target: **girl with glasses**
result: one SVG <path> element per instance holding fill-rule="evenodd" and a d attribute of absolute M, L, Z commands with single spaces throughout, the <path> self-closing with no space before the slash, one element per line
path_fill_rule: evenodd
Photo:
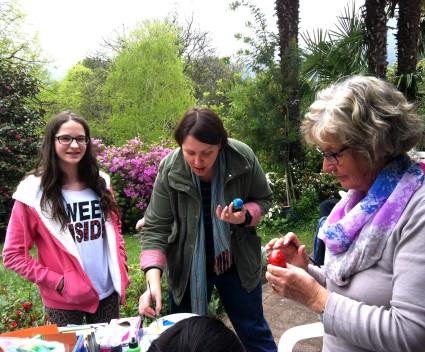
<path fill-rule="evenodd" d="M 47 316 L 51 322 L 59 325 L 107 322 L 119 316 L 119 301 L 124 302 L 128 279 L 126 257 L 119 219 L 119 212 L 111 191 L 109 177 L 99 170 L 90 139 L 89 126 L 83 118 L 69 111 L 65 111 L 56 115 L 47 124 L 37 165 L 18 186 L 13 196 L 15 201 L 8 227 L 3 252 L 3 263 L 5 267 L 15 271 L 22 276 L 38 285 Z M 34 245 L 37 249 L 37 257 L 31 256 L 29 251 Z"/>

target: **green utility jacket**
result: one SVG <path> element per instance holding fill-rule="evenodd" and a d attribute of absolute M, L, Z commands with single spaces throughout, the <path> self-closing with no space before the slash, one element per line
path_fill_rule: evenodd
<path fill-rule="evenodd" d="M 176 303 L 180 304 L 189 279 L 194 247 L 196 242 L 198 220 L 200 215 L 202 201 L 198 191 L 192 181 L 190 167 L 184 160 L 182 151 L 179 147 L 161 162 L 150 202 L 145 214 L 145 224 L 142 231 L 142 250 L 160 250 L 165 254 L 167 261 L 169 285 Z M 253 151 L 245 143 L 230 139 L 228 145 L 225 149 L 226 165 L 224 196 L 227 205 L 235 198 L 242 198 L 245 203 L 254 202 L 258 204 L 263 214 L 271 207 L 272 192 L 268 184 L 264 173 Z M 261 242 L 256 233 L 255 227 L 241 227 L 231 224 L 231 248 L 235 265 L 243 286 L 248 291 L 253 290 L 259 282 L 261 275 Z"/>

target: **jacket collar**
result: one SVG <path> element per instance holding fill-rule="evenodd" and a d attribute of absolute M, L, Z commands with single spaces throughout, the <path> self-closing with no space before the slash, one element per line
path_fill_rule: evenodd
<path fill-rule="evenodd" d="M 30 175 L 23 179 L 19 184 L 15 192 L 12 197 L 12 198 L 32 207 L 34 207 L 37 201 L 40 201 L 42 193 L 40 188 L 41 178 L 34 175 Z"/>
<path fill-rule="evenodd" d="M 41 184 L 41 177 L 30 175 L 21 181 L 13 195 L 13 198 L 27 205 L 35 210 L 42 222 L 48 230 L 50 234 L 58 240 L 72 255 L 76 257 L 81 265 L 82 262 L 76 246 L 68 229 L 69 228 L 62 229 L 59 223 L 49 216 L 49 209 L 43 211 L 40 204 L 42 195 Z"/>
<path fill-rule="evenodd" d="M 41 198 L 42 193 L 41 188 L 41 177 L 33 175 L 30 175 L 21 181 L 13 195 L 12 198 L 17 200 L 32 207 L 36 207 L 36 203 L 39 203 Z M 106 183 L 106 187 L 110 189 L 110 177 L 105 173 L 101 171 L 100 174 L 104 179 Z"/>
<path fill-rule="evenodd" d="M 225 149 L 226 153 L 226 177 L 225 182 L 226 182 L 235 177 L 238 177 L 243 174 L 249 171 L 250 167 L 250 163 L 245 156 L 236 146 L 233 139 L 229 139 L 228 147 Z"/>
<path fill-rule="evenodd" d="M 180 191 L 189 192 L 190 188 L 196 189 L 192 181 L 190 167 L 184 159 L 182 150 L 179 148 L 172 153 L 170 163 L 170 170 L 168 175 L 170 186 L 175 189 Z"/>

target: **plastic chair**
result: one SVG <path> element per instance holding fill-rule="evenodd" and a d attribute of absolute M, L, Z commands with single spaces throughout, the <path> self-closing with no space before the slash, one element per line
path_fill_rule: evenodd
<path fill-rule="evenodd" d="M 297 343 L 302 340 L 312 338 L 319 337 L 323 336 L 324 332 L 323 324 L 320 321 L 315 323 L 301 325 L 290 328 L 283 333 L 279 340 L 278 348 L 278 352 L 291 352 Z"/>

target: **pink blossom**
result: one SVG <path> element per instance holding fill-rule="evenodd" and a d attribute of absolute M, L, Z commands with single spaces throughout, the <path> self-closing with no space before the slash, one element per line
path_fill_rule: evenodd
<path fill-rule="evenodd" d="M 110 173 L 114 183 L 114 191 L 124 197 L 134 201 L 133 206 L 135 206 L 143 212 L 146 208 L 152 192 L 154 181 L 156 177 L 160 161 L 173 150 L 163 144 L 148 146 L 143 143 L 138 137 L 129 140 L 125 145 L 120 147 L 108 146 L 98 139 L 92 139 L 92 144 L 96 147 L 97 157 L 100 167 Z M 119 190 L 115 185 L 119 184 Z"/>

